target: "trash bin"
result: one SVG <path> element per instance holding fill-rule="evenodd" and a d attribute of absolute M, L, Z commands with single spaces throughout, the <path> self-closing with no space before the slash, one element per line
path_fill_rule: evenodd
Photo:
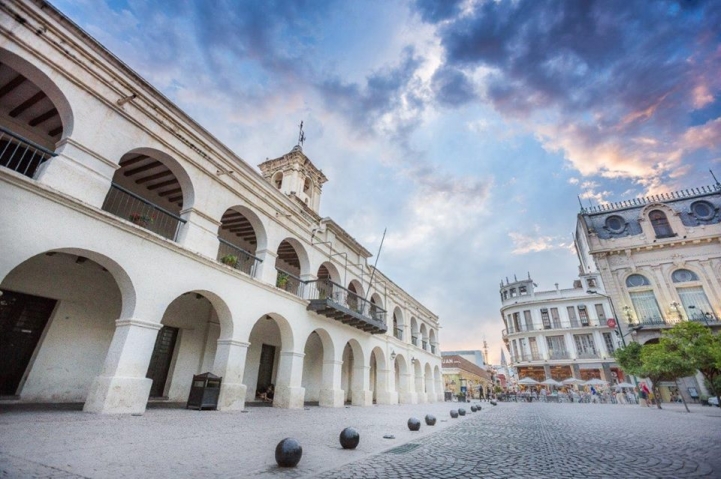
<path fill-rule="evenodd" d="M 217 410 L 220 389 L 222 378 L 208 372 L 198 375 L 194 375 L 190 392 L 186 408 L 197 408 L 199 411 L 205 408 L 210 409 Z"/>

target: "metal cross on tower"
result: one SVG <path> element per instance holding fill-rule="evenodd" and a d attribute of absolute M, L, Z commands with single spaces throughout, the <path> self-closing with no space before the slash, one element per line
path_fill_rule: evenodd
<path fill-rule="evenodd" d="M 299 126 L 299 130 L 298 145 L 300 145 L 302 147 L 306 139 L 305 134 L 303 130 L 303 122 L 302 120 Z"/>

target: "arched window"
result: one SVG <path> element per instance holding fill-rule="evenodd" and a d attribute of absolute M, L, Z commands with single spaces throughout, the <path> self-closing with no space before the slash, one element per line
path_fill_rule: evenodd
<path fill-rule="evenodd" d="M 304 183 L 303 191 L 307 196 L 310 192 L 312 183 L 311 182 L 310 178 L 306 177 Z"/>
<path fill-rule="evenodd" d="M 283 172 L 279 172 L 274 175 L 273 179 L 273 183 L 277 189 L 281 189 L 283 180 Z"/>
<path fill-rule="evenodd" d="M 675 283 L 680 283 L 694 281 L 698 281 L 699 279 L 695 272 L 685 269 L 680 269 L 672 272 L 672 281 Z"/>
<path fill-rule="evenodd" d="M 649 219 L 654 230 L 657 238 L 666 238 L 671 237 L 675 235 L 670 225 L 667 217 L 665 213 L 659 210 L 652 210 L 649 214 Z"/>
<path fill-rule="evenodd" d="M 635 287 L 646 286 L 650 286 L 650 282 L 645 276 L 638 274 L 631 274 L 626 280 L 626 286 L 630 288 Z"/>

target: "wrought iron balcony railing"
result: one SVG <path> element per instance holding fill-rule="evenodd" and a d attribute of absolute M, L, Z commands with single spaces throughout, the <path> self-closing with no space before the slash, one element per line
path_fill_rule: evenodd
<path fill-rule="evenodd" d="M 119 217 L 127 220 L 137 225 L 171 240 L 175 241 L 181 225 L 185 224 L 186 220 L 167 210 L 118 185 L 113 182 L 103 205 L 102 209 Z"/>
<path fill-rule="evenodd" d="M 566 351 L 556 351 L 550 350 L 549 353 L 549 359 L 553 360 L 570 359 L 570 354 Z"/>
<path fill-rule="evenodd" d="M 0 166 L 8 168 L 30 178 L 34 177 L 38 167 L 46 161 L 57 154 L 20 136 L 4 127 L 0 126 Z"/>
<path fill-rule="evenodd" d="M 403 330 L 399 328 L 395 327 L 397 328 L 394 328 L 394 337 L 400 340 L 403 340 Z"/>
<path fill-rule="evenodd" d="M 305 286 L 306 282 L 294 275 L 276 267 L 277 272 L 276 281 L 276 287 L 302 298 L 304 297 Z"/>
<path fill-rule="evenodd" d="M 310 302 L 307 309 L 373 334 L 385 333 L 388 329 L 385 323 L 386 311 L 366 299 L 327 279 L 304 282 L 306 297 Z"/>
<path fill-rule="evenodd" d="M 218 252 L 217 260 L 249 275 L 255 277 L 258 265 L 263 261 L 248 252 L 221 238 L 218 238 L 220 245 Z"/>
<path fill-rule="evenodd" d="M 599 352 L 591 351 L 582 351 L 584 352 L 579 352 L 577 356 L 578 359 L 596 359 L 600 357 L 598 353 Z"/>

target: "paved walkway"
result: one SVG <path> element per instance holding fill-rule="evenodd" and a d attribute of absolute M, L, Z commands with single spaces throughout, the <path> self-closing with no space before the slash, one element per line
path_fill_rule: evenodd
<path fill-rule="evenodd" d="M 136 477 L 150 478 L 217 477 L 333 478 L 578 477 L 721 477 L 721 409 L 695 406 L 690 415 L 675 405 L 659 410 L 634 406 L 579 404 L 500 403 L 496 408 L 483 404 L 483 410 L 458 419 L 450 419 L 448 411 L 458 404 L 437 404 L 331 409 L 315 407 L 296 411 L 250 407 L 247 413 L 201 412 L 178 409 L 151 409 L 143 416 L 98 416 L 70 410 L 38 410 L 31 408 L 0 408 L 0 477 L 105 478 Z M 274 447 L 284 436 L 296 437 L 303 445 L 303 457 L 297 469 L 282 469 L 275 466 Z M 341 449 L 337 436 L 346 425 L 355 427 L 361 432 L 361 446 L 351 452 Z M 435 427 L 422 426 L 419 433 L 410 432 L 405 424 L 409 416 L 421 418 L 430 411 L 439 419 Z M 394 434 L 395 439 L 383 439 L 383 434 Z"/>

